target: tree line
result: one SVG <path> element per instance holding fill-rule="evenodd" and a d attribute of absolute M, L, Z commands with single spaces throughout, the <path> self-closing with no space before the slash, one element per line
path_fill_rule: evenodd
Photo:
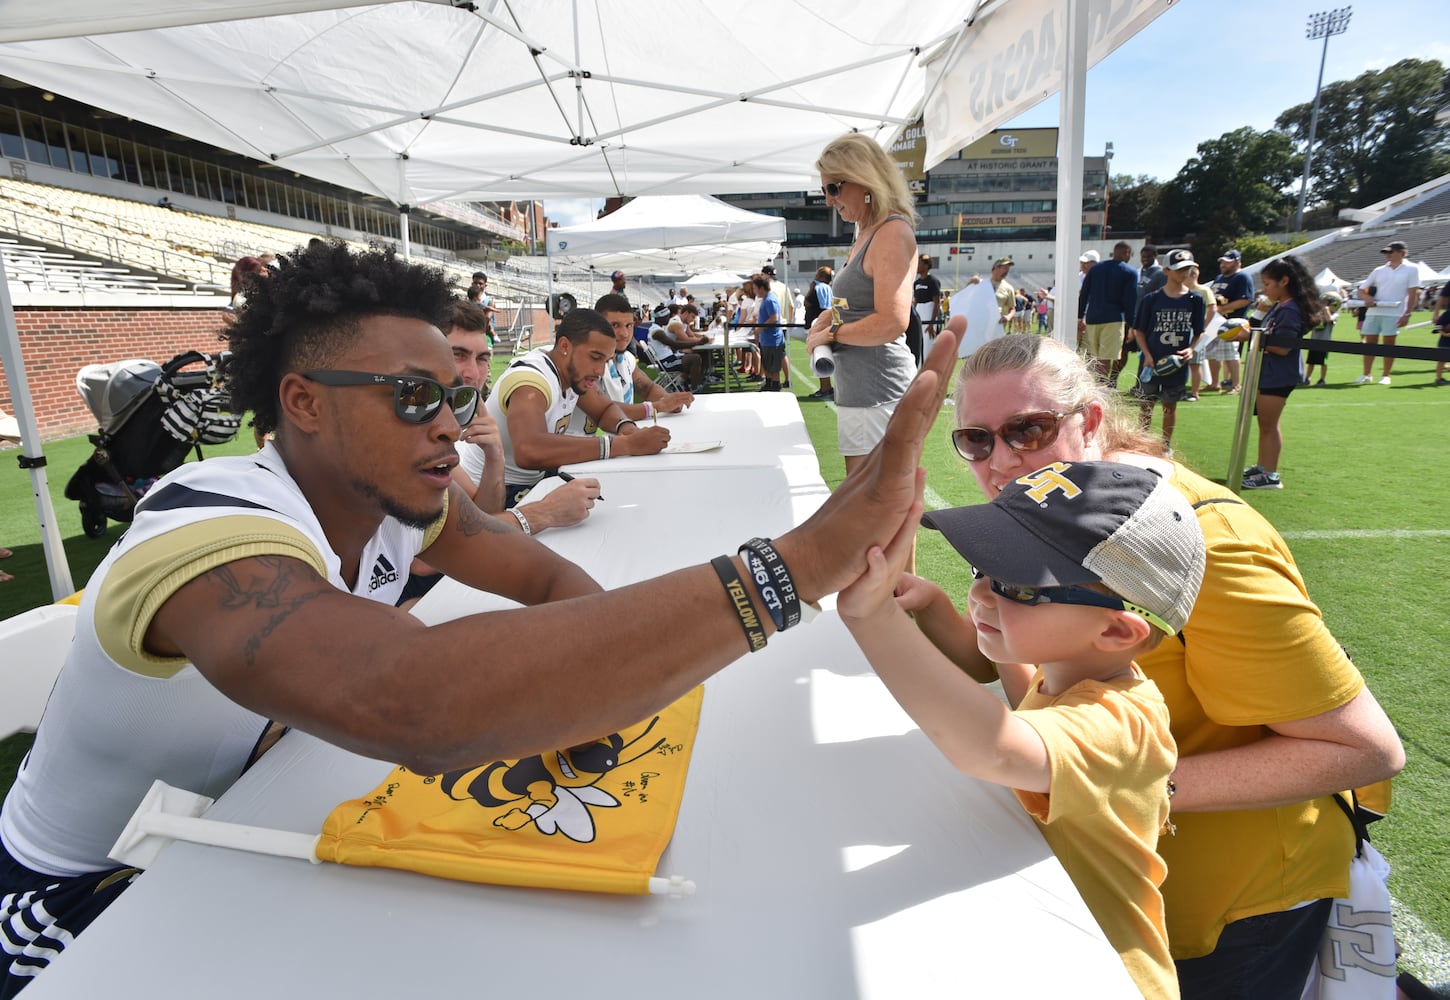
<path fill-rule="evenodd" d="M 1281 112 L 1272 131 L 1243 127 L 1199 144 L 1195 155 L 1168 182 L 1147 176 L 1116 175 L 1111 179 L 1110 231 L 1141 233 L 1162 244 L 1187 244 L 1210 260 L 1226 245 L 1241 243 L 1247 235 L 1286 230 L 1293 227 L 1313 104 L 1305 102 Z M 1450 72 L 1437 60 L 1406 59 L 1388 67 L 1322 87 L 1305 218 L 1305 229 L 1335 227 L 1339 209 L 1369 205 L 1450 171 L 1450 116 L 1441 121 L 1442 109 L 1450 108 Z"/>

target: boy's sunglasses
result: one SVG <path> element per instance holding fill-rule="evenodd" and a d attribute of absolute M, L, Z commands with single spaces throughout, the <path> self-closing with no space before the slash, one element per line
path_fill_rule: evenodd
<path fill-rule="evenodd" d="M 825 195 L 829 197 L 836 198 L 840 196 L 846 182 L 848 181 L 826 182 L 822 188 Z"/>
<path fill-rule="evenodd" d="M 446 401 L 460 426 L 466 426 L 473 419 L 481 399 L 479 390 L 469 385 L 446 386 L 436 380 L 419 376 L 402 376 L 342 370 L 317 370 L 301 373 L 304 378 L 327 386 L 386 385 L 392 387 L 394 412 L 401 421 L 414 424 L 427 424 L 437 417 Z"/>
<path fill-rule="evenodd" d="M 1029 587 L 1004 583 L 973 568 L 972 573 L 973 579 L 987 579 L 993 593 L 1012 602 L 1029 606 L 1046 603 L 1078 605 L 1128 611 L 1138 615 L 1155 627 L 1173 636 L 1177 632 L 1155 613 L 1141 606 L 1118 597 L 1080 586 Z"/>
<path fill-rule="evenodd" d="M 960 427 L 951 432 L 952 441 L 959 455 L 969 462 L 983 461 L 991 454 L 998 436 L 1014 451 L 1031 452 L 1049 446 L 1056 440 L 1063 420 L 1080 411 L 1079 407 L 1067 412 L 1037 411 L 1015 415 L 995 429 L 976 426 Z"/>

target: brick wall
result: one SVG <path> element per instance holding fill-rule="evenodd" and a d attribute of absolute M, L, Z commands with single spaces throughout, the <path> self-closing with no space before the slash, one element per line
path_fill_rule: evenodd
<path fill-rule="evenodd" d="M 97 429 L 96 420 L 76 390 L 75 375 L 85 365 L 144 357 L 161 364 L 183 351 L 194 349 L 214 354 L 225 345 L 217 339 L 226 315 L 223 309 L 87 308 L 16 307 L 15 311 L 21 348 L 41 434 L 46 439 Z M 15 411 L 5 373 L 0 370 L 0 410 Z"/>

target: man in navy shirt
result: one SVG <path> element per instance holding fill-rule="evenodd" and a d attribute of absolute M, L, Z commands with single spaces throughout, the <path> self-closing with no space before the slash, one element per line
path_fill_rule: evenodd
<path fill-rule="evenodd" d="M 1117 361 L 1122 351 L 1127 323 L 1133 318 L 1137 295 L 1137 272 L 1127 263 L 1133 250 L 1127 242 L 1120 241 L 1114 246 L 1111 259 L 1094 264 L 1088 271 L 1080 289 L 1078 326 L 1079 348 L 1087 357 L 1090 365 L 1100 379 L 1106 380 L 1113 363 Z"/>

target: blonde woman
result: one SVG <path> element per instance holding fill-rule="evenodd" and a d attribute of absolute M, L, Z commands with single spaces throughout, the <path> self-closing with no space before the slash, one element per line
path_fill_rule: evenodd
<path fill-rule="evenodd" d="M 916 218 L 912 197 L 899 168 L 876 142 L 861 133 L 849 133 L 829 143 L 816 163 L 827 205 L 857 228 L 855 240 L 832 285 L 832 296 L 841 307 L 824 311 L 811 326 L 807 339 L 808 352 L 827 344 L 834 349 L 836 365 L 834 385 L 838 424 L 838 444 L 848 475 L 861 465 L 883 435 L 888 419 L 915 374 L 915 363 L 904 337 L 912 305 L 917 249 L 914 232 Z"/>

